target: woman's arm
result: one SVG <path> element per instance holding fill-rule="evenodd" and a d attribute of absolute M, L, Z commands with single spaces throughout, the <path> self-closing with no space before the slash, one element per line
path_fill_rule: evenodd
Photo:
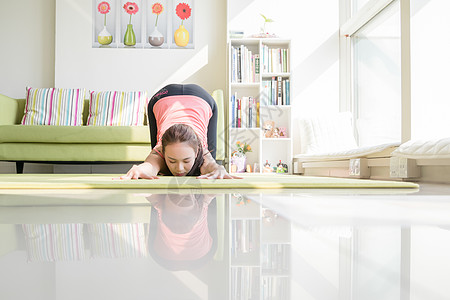
<path fill-rule="evenodd" d="M 223 166 L 219 165 L 214 159 L 210 153 L 207 153 L 204 157 L 204 161 L 201 167 L 200 166 L 200 171 L 202 175 L 197 177 L 197 178 L 202 179 L 241 179 L 241 177 L 234 176 L 229 174 L 228 173 Z"/>
<path fill-rule="evenodd" d="M 159 154 L 156 150 L 158 150 L 161 154 L 161 146 L 154 147 L 144 162 L 139 165 L 135 165 L 128 171 L 126 175 L 119 178 L 124 179 L 137 179 L 141 178 L 146 179 L 156 179 L 160 178 L 156 175 L 161 171 L 165 171 L 167 168 L 165 161 Z"/>

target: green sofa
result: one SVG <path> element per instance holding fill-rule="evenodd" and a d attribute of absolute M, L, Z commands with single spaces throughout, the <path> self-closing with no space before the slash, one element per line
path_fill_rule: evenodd
<path fill-rule="evenodd" d="M 142 162 L 147 156 L 151 149 L 149 130 L 148 126 L 52 126 L 20 125 L 24 113 L 25 99 L 14 99 L 0 94 L 0 161 L 7 161 L 16 162 L 17 172 L 22 174 L 24 162 L 65 163 L 135 163 Z M 212 94 L 222 112 L 219 116 L 218 125 L 218 133 L 217 160 L 223 160 L 225 156 L 223 138 L 224 119 L 223 114 L 223 90 L 216 90 Z M 83 113 L 83 124 L 86 124 L 89 111 L 89 100 L 85 99 Z"/>

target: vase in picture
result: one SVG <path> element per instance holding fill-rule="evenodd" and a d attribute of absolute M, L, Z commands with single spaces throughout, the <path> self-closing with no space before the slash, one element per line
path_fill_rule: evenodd
<path fill-rule="evenodd" d="M 134 2 L 126 2 L 123 7 L 126 12 L 130 15 L 129 22 L 127 25 L 127 27 L 124 38 L 124 44 L 127 46 L 134 46 L 136 43 L 136 39 L 132 23 L 132 15 L 136 14 L 139 10 L 139 9 L 138 5 Z"/>
<path fill-rule="evenodd" d="M 150 45 L 157 47 L 161 46 L 164 42 L 164 37 L 158 30 L 156 26 L 155 28 L 148 38 Z"/>
<path fill-rule="evenodd" d="M 136 43 L 136 39 L 132 24 L 128 24 L 127 27 L 127 29 L 125 33 L 124 40 L 124 44 L 128 46 L 134 46 Z"/>
<path fill-rule="evenodd" d="M 112 36 L 108 31 L 106 28 L 107 21 L 106 18 L 107 14 L 109 13 L 111 8 L 109 3 L 105 1 L 104 1 L 99 4 L 97 8 L 99 13 L 104 15 L 104 26 L 103 30 L 99 33 L 97 38 L 100 45 L 109 45 L 112 41 Z"/>
<path fill-rule="evenodd" d="M 244 155 L 239 155 L 241 156 L 236 155 L 231 157 L 231 164 L 235 165 L 236 167 L 236 172 L 241 173 L 245 172 L 246 168 L 246 156 Z"/>
<path fill-rule="evenodd" d="M 103 45 L 107 45 L 111 44 L 113 39 L 111 34 L 110 34 L 106 28 L 106 26 L 104 26 L 103 30 L 100 32 L 98 36 L 98 40 L 99 44 Z"/>
<path fill-rule="evenodd" d="M 152 13 L 157 15 L 156 16 L 155 28 L 153 31 L 149 36 L 149 42 L 151 46 L 157 47 L 161 46 L 164 42 L 164 36 L 158 31 L 157 27 L 159 15 L 164 11 L 164 8 L 161 3 L 157 2 L 152 5 Z"/>
<path fill-rule="evenodd" d="M 181 19 L 181 24 L 177 30 L 175 31 L 174 36 L 175 44 L 180 47 L 185 47 L 188 45 L 189 41 L 189 34 L 188 30 L 186 30 L 183 24 L 184 20 L 187 20 L 191 15 L 191 8 L 188 4 L 184 3 L 179 3 L 176 7 L 176 12 L 177 16 Z"/>
<path fill-rule="evenodd" d="M 180 25 L 178 29 L 175 31 L 174 35 L 174 39 L 177 46 L 184 47 L 188 45 L 189 41 L 189 32 L 185 29 L 184 25 Z"/>

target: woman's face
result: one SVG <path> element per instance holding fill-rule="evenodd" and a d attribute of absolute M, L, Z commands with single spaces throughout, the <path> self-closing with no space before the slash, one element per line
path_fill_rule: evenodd
<path fill-rule="evenodd" d="M 191 169 L 194 163 L 196 157 L 196 153 L 194 149 L 186 143 L 174 143 L 166 146 L 164 155 L 166 163 L 171 173 L 175 176 L 185 176 Z"/>

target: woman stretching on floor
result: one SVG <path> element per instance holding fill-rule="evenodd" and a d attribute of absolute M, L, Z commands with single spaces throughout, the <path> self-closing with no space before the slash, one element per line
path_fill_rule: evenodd
<path fill-rule="evenodd" d="M 227 173 L 224 167 L 215 162 L 217 127 L 217 106 L 212 96 L 198 85 L 190 84 L 185 85 L 177 84 L 172 84 L 166 86 L 157 92 L 151 99 L 148 106 L 148 115 L 151 140 L 151 144 L 156 145 L 143 163 L 132 167 L 121 179 L 158 179 L 157 174 L 180 176 L 197 176 L 201 178 L 212 179 L 216 178 L 225 179 L 238 178 Z"/>

